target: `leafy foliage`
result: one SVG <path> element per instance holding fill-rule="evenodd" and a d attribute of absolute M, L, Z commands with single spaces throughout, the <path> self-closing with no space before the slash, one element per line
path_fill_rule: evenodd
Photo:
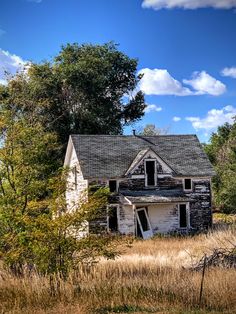
<path fill-rule="evenodd" d="M 10 82 L 9 86 L 0 92 L 5 103 L 9 102 L 13 103 L 21 110 L 40 117 L 44 126 L 50 131 L 55 132 L 58 136 L 59 141 L 63 146 L 61 153 L 61 159 L 64 155 L 65 147 L 67 143 L 69 135 L 74 133 L 87 134 L 121 134 L 124 126 L 129 124 L 138 120 L 143 116 L 145 107 L 143 92 L 135 92 L 136 88 L 141 76 L 136 76 L 137 64 L 137 60 L 129 58 L 128 56 L 118 50 L 116 45 L 112 43 L 108 43 L 103 45 L 86 45 L 70 44 L 64 46 L 52 62 L 44 62 L 40 64 L 31 64 L 26 74 L 22 74 L 17 76 Z"/>
<path fill-rule="evenodd" d="M 146 124 L 142 130 L 138 132 L 139 135 L 148 136 L 163 135 L 168 134 L 168 127 L 166 128 L 159 128 L 157 127 L 153 124 Z"/>
<path fill-rule="evenodd" d="M 92 236 L 78 239 L 78 234 L 88 227 L 85 222 L 94 219 L 103 213 L 107 203 L 108 193 L 106 189 L 99 190 L 89 196 L 89 201 L 76 207 L 72 212 L 67 212 L 65 199 L 66 181 L 67 171 L 57 170 L 57 163 L 53 161 L 53 156 L 60 148 L 57 143 L 57 138 L 55 134 L 47 132 L 37 120 L 35 116 L 24 114 L 14 106 L 2 104 L 0 110 L 1 145 L 0 150 L 0 257 L 7 266 L 16 274 L 22 274 L 25 269 L 29 270 L 34 269 L 43 274 L 59 273 L 64 279 L 72 266 L 75 270 L 81 262 L 93 263 L 97 255 L 103 255 L 111 258 L 115 256 L 115 251 L 111 243 L 112 239 L 104 234 L 99 237 Z"/>
<path fill-rule="evenodd" d="M 222 126 L 218 128 L 217 132 L 212 134 L 209 144 L 205 146 L 205 150 L 214 166 L 216 171 L 217 175 L 213 180 L 213 187 L 214 199 L 216 206 L 220 208 L 223 212 L 230 213 L 236 213 L 236 179 L 235 181 L 236 173 L 236 120 L 233 125 L 227 123 Z"/>

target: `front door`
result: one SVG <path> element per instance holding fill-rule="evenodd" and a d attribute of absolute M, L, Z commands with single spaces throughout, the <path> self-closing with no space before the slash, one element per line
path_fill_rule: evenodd
<path fill-rule="evenodd" d="M 150 222 L 147 212 L 146 208 L 140 208 L 136 210 L 137 223 L 138 223 L 143 239 L 147 239 L 153 236 L 153 233 Z"/>

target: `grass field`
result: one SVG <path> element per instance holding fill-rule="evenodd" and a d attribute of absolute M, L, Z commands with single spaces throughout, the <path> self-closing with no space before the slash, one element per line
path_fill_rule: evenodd
<path fill-rule="evenodd" d="M 202 273 L 188 269 L 197 262 L 205 253 L 210 255 L 214 248 L 231 248 L 236 242 L 236 231 L 234 227 L 229 227 L 222 230 L 216 230 L 207 234 L 179 238 L 175 237 L 158 237 L 147 241 L 135 240 L 130 247 L 121 244 L 122 254 L 115 260 L 108 260 L 103 259 L 92 268 L 88 269 L 82 267 L 78 273 L 72 273 L 66 282 L 54 279 L 55 293 L 52 294 L 48 278 L 39 277 L 36 273 L 30 277 L 16 278 L 4 271 L 0 272 L 0 313 L 79 313 L 83 314 L 92 313 L 96 314 L 115 313 L 171 313 L 176 314 L 193 313 L 197 314 L 210 313 L 236 313 L 236 269 L 215 268 L 206 270 L 203 288 L 203 298 L 199 305 L 199 297 Z"/>

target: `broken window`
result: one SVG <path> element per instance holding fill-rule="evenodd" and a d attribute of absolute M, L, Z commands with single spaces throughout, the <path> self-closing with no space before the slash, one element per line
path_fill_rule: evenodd
<path fill-rule="evenodd" d="M 115 180 L 109 180 L 109 188 L 110 192 L 116 192 L 117 190 L 117 181 Z"/>
<path fill-rule="evenodd" d="M 184 179 L 184 190 L 192 190 L 192 180 L 188 178 L 186 179 Z"/>
<path fill-rule="evenodd" d="M 117 232 L 118 230 L 118 223 L 117 210 L 117 206 L 113 206 L 108 209 L 108 230 L 111 232 Z"/>
<path fill-rule="evenodd" d="M 145 162 L 146 168 L 145 166 L 146 172 L 146 185 L 149 186 L 154 186 L 155 184 L 155 160 L 146 160 Z"/>
<path fill-rule="evenodd" d="M 186 228 L 187 226 L 187 211 L 186 204 L 180 204 L 179 207 L 179 222 L 180 228 Z"/>

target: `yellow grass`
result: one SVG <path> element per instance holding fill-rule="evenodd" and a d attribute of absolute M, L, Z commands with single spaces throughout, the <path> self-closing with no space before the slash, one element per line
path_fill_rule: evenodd
<path fill-rule="evenodd" d="M 215 231 L 206 235 L 200 235 L 192 237 L 176 238 L 158 238 L 145 241 L 135 240 L 130 248 L 121 246 L 123 254 L 114 261 L 108 261 L 103 259 L 91 269 L 82 268 L 78 273 L 71 274 L 67 282 L 54 279 L 55 292 L 53 295 L 48 278 L 42 278 L 35 274 L 30 277 L 16 278 L 4 271 L 0 272 L 0 313 L 79 313 L 83 314 L 92 313 L 104 314 L 109 313 L 190 313 L 200 314 L 207 313 L 236 313 L 236 270 L 217 268 L 206 271 L 202 303 L 199 305 L 199 294 L 202 273 L 190 271 L 188 268 L 202 257 L 203 253 L 210 254 L 213 248 L 226 247 L 230 248 L 236 241 L 236 234 L 235 229 L 229 228 L 224 230 Z"/>

